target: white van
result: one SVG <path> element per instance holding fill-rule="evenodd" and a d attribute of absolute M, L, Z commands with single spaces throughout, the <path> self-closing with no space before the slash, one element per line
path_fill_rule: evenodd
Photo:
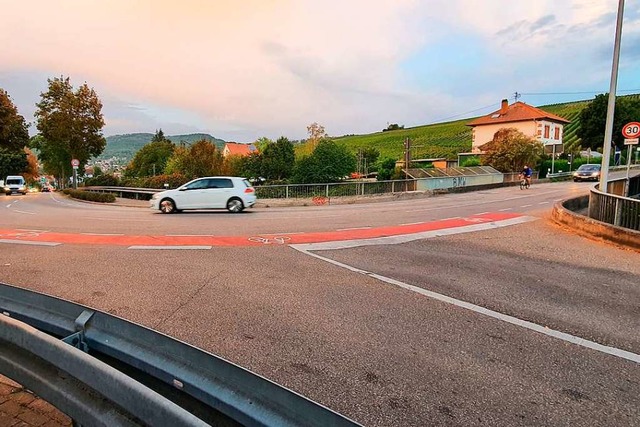
<path fill-rule="evenodd" d="M 22 176 L 7 176 L 5 180 L 4 187 L 3 186 L 4 192 L 8 195 L 21 193 L 20 194 L 26 195 L 27 191 L 26 182 Z"/>

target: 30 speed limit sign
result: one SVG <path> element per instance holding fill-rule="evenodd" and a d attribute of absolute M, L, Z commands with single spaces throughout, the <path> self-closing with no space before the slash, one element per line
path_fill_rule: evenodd
<path fill-rule="evenodd" d="M 630 122 L 623 126 L 622 131 L 623 136 L 628 139 L 636 138 L 640 136 L 640 122 Z"/>

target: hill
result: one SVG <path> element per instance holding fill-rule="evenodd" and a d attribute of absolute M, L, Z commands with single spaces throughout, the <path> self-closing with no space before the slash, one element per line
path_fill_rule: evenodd
<path fill-rule="evenodd" d="M 137 151 L 152 140 L 154 133 L 132 133 L 134 134 L 115 135 L 106 137 L 107 143 L 106 147 L 102 154 L 96 158 L 99 160 L 115 157 L 121 160 L 122 165 L 128 163 L 134 156 Z M 204 139 L 214 142 L 218 148 L 222 149 L 224 145 L 225 141 L 214 137 L 208 134 L 196 133 L 197 134 L 175 135 L 167 136 L 167 138 L 176 144 L 183 142 L 189 144 Z"/>
<path fill-rule="evenodd" d="M 353 135 L 334 138 L 335 141 L 345 144 L 349 150 L 355 153 L 361 148 L 373 147 L 379 150 L 382 158 L 387 157 L 397 159 L 402 158 L 404 138 L 411 138 L 413 148 L 412 153 L 412 158 L 436 158 L 443 157 L 455 159 L 458 152 L 467 152 L 471 150 L 471 128 L 465 125 L 476 117 L 451 122 L 439 123 L 398 130 L 361 135 Z M 585 100 L 572 102 L 539 106 L 543 110 L 558 115 L 572 122 L 565 126 L 563 141 L 566 151 L 581 144 L 577 134 L 580 125 L 579 118 L 581 111 L 590 104 L 592 100 Z M 300 147 L 297 152 L 301 154 L 305 152 L 305 147 Z M 639 98 L 639 94 L 625 96 Z"/>

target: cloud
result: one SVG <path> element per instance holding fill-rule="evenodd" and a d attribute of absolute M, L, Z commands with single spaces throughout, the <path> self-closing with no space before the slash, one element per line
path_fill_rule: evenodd
<path fill-rule="evenodd" d="M 3 30 L 0 34 L 0 73 L 18 75 L 22 73 L 45 76 L 69 75 L 76 84 L 86 80 L 104 99 L 107 132 L 146 131 L 173 126 L 213 133 L 219 137 L 245 141 L 264 135 L 302 137 L 309 122 L 321 122 L 331 134 L 370 132 L 382 128 L 387 121 L 416 125 L 482 105 L 522 87 L 537 89 L 561 84 L 570 85 L 574 76 L 584 74 L 583 83 L 600 82 L 607 66 L 598 49 L 611 45 L 612 12 L 616 0 L 539 0 L 535 2 L 446 0 L 423 2 L 416 0 L 325 0 L 229 0 L 135 1 L 84 2 L 80 8 L 75 0 L 46 1 L 24 0 L 3 5 Z M 33 106 L 46 80 L 33 89 L 29 103 Z M 1 79 L 0 85 L 15 84 L 16 79 Z M 26 82 L 19 90 L 26 93 Z"/>

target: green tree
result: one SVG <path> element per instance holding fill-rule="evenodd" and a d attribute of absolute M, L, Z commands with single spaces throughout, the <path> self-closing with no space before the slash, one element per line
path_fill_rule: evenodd
<path fill-rule="evenodd" d="M 266 137 L 261 137 L 256 140 L 253 144 L 259 152 L 263 151 L 267 145 L 271 144 L 274 142 L 272 140 Z"/>
<path fill-rule="evenodd" d="M 312 154 L 304 157 L 296 163 L 294 171 L 294 181 L 300 183 L 320 183 L 339 182 L 356 169 L 356 157 L 343 146 L 338 144 L 328 139 L 324 139 L 320 141 Z"/>
<path fill-rule="evenodd" d="M 483 160 L 483 164 L 488 165 L 502 172 L 520 171 L 525 165 L 534 166 L 539 160 L 543 153 L 543 147 L 541 143 L 534 139 L 525 135 L 521 132 L 514 128 L 504 128 L 497 131 L 492 141 L 480 147 L 485 153 Z"/>
<path fill-rule="evenodd" d="M 28 165 L 27 155 L 24 151 L 14 152 L 10 151 L 4 148 L 0 148 L 0 179 L 4 180 L 9 175 L 17 175 L 24 172 Z"/>
<path fill-rule="evenodd" d="M 223 156 L 214 143 L 204 139 L 194 143 L 189 147 L 176 147 L 171 157 L 168 161 L 165 170 L 165 174 L 181 174 L 190 180 L 198 177 L 207 176 L 220 175 L 223 169 Z"/>
<path fill-rule="evenodd" d="M 282 180 L 288 178 L 292 175 L 295 163 L 295 154 L 293 144 L 285 137 L 281 137 L 274 143 L 267 143 L 260 155 L 261 165 L 260 170 L 263 177 L 270 180 Z"/>
<path fill-rule="evenodd" d="M 93 177 L 97 177 L 104 174 L 103 170 L 102 169 L 99 165 L 95 164 L 93 168 Z"/>
<path fill-rule="evenodd" d="M 577 132 L 577 136 L 581 138 L 583 148 L 590 148 L 593 150 L 603 147 L 608 103 L 608 94 L 601 94 L 596 96 L 594 100 L 580 113 L 580 126 Z M 615 104 L 612 141 L 614 145 L 620 148 L 624 147 L 624 138 L 622 134 L 622 128 L 626 123 L 640 120 L 640 98 L 624 97 L 617 97 Z"/>
<path fill-rule="evenodd" d="M 40 138 L 32 139 L 32 147 L 38 150 L 40 159 L 47 170 L 57 175 L 71 175 L 71 158 L 79 159 L 81 171 L 90 158 L 97 156 L 103 151 L 107 143 L 101 132 L 105 124 L 102 112 L 102 104 L 95 91 L 85 83 L 76 90 L 72 87 L 69 78 L 61 77 L 48 80 L 48 90 L 41 94 L 41 101 L 36 104 L 37 108 L 35 115 Z"/>
<path fill-rule="evenodd" d="M 392 179 L 394 172 L 396 168 L 396 160 L 389 158 L 384 158 L 379 162 L 377 172 L 378 170 L 377 180 L 381 181 L 388 180 Z"/>
<path fill-rule="evenodd" d="M 29 139 L 28 130 L 28 126 L 23 116 L 19 114 L 9 95 L 5 90 L 0 88 L 0 149 L 5 149 L 7 152 L 20 153 L 24 147 L 28 145 Z"/>
<path fill-rule="evenodd" d="M 145 177 L 164 174 L 167 163 L 173 154 L 176 147 L 171 141 L 165 139 L 155 140 L 158 133 L 151 142 L 143 146 L 136 154 L 125 170 L 125 176 L 130 177 Z"/>
<path fill-rule="evenodd" d="M 163 132 L 162 129 L 156 130 L 156 133 L 155 133 L 153 138 L 152 138 L 151 142 L 155 142 L 170 141 L 170 140 L 165 137 Z"/>

